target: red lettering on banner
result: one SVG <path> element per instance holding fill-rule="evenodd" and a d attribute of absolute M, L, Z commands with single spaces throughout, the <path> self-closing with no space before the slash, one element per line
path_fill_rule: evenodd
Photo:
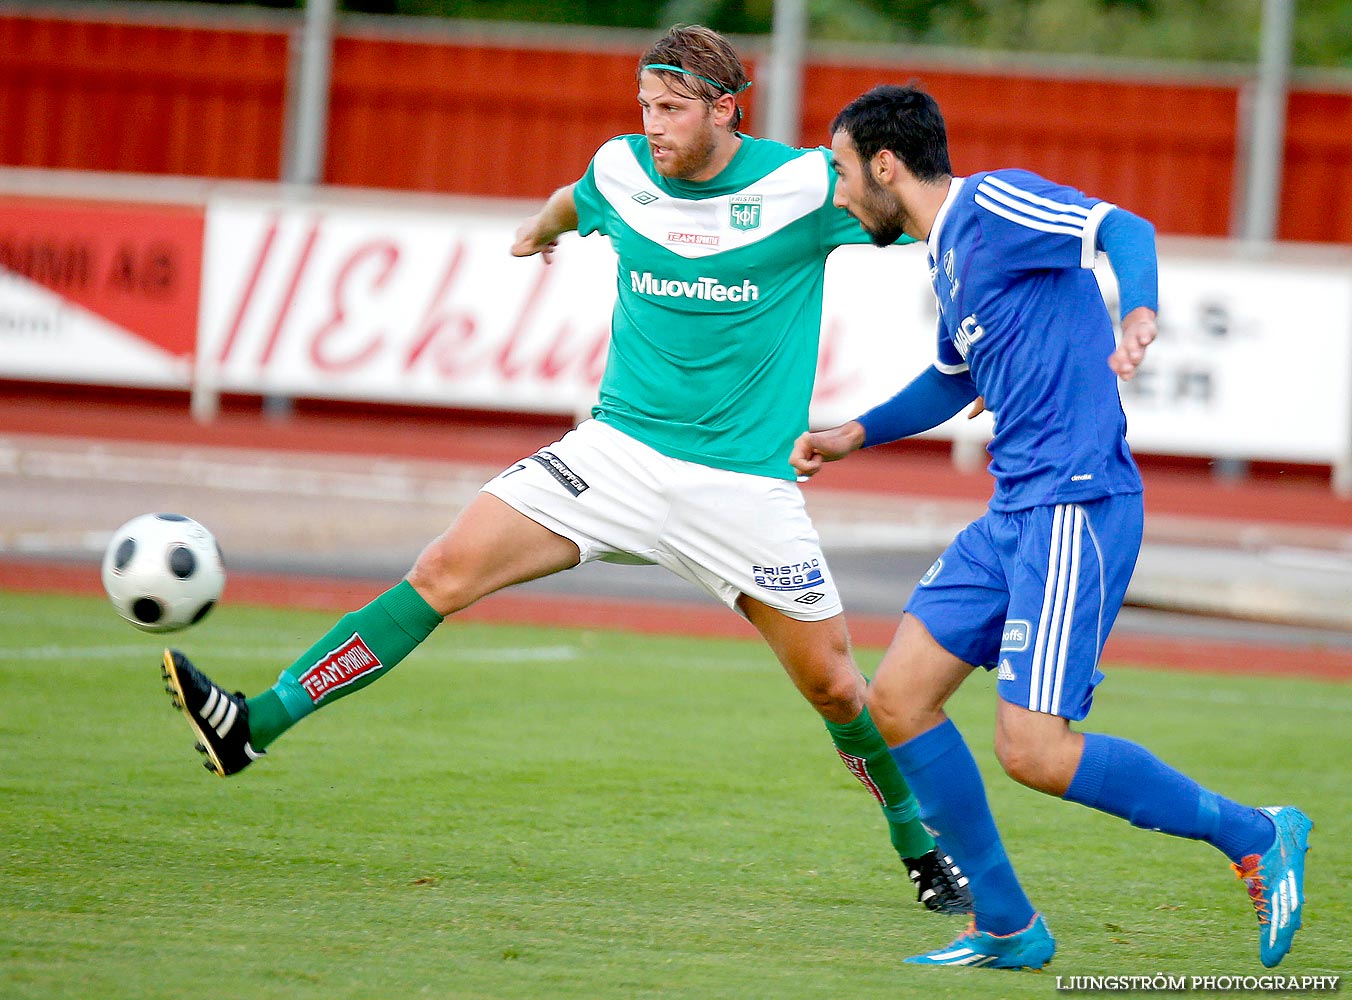
<path fill-rule="evenodd" d="M 525 366 L 513 363 L 512 356 L 528 325 L 549 279 L 550 267 L 542 264 L 537 270 L 537 276 L 527 293 L 523 298 L 520 310 L 505 342 L 496 359 L 499 372 L 508 382 L 516 380 Z"/>
<path fill-rule="evenodd" d="M 223 366 L 232 352 L 244 322 L 244 318 L 252 302 L 260 278 L 265 268 L 277 235 L 279 219 L 275 213 L 271 217 L 264 234 L 262 242 L 255 256 L 254 263 L 241 294 L 217 360 Z"/>
<path fill-rule="evenodd" d="M 552 381 L 571 368 L 577 367 L 576 362 L 581 356 L 581 352 L 576 351 L 570 356 L 565 353 L 565 347 L 568 343 L 571 329 L 567 323 L 562 323 L 554 339 L 541 354 L 537 368 L 537 373 L 542 379 Z"/>
<path fill-rule="evenodd" d="M 355 284 L 353 274 L 372 256 L 378 257 L 376 275 L 370 280 L 369 291 L 376 292 L 382 291 L 400 260 L 399 248 L 387 241 L 369 243 L 357 248 L 344 263 L 334 281 L 332 291 L 333 308 L 328 322 L 316 330 L 310 344 L 311 359 L 320 371 L 340 372 L 359 368 L 369 362 L 381 349 L 384 338 L 377 330 L 363 348 L 343 358 L 338 358 L 326 352 L 325 345 L 332 335 L 343 333 L 347 317 L 347 304 L 350 283 Z M 358 287 L 355 294 L 366 292 L 368 288 Z"/>
<path fill-rule="evenodd" d="M 828 400 L 848 393 L 859 380 L 857 373 L 836 371 L 840 366 L 838 349 L 840 343 L 844 338 L 844 332 L 839 319 L 833 319 L 824 325 L 821 334 L 814 398 L 818 400 Z"/>
<path fill-rule="evenodd" d="M 864 785 L 880 804 L 886 804 L 881 791 L 868 773 L 867 764 L 865 759 L 845 753 L 837 748 L 838 753 L 848 770 Z"/>
<path fill-rule="evenodd" d="M 608 325 L 597 329 L 591 343 L 590 350 L 584 359 L 581 375 L 586 384 L 592 386 L 598 386 L 602 379 L 608 359 L 610 343 L 610 329 Z"/>
<path fill-rule="evenodd" d="M 412 327 L 381 325 L 376 317 L 410 315 L 403 307 L 410 290 L 415 296 L 426 286 L 427 272 L 411 269 L 409 248 L 396 236 L 375 236 L 342 248 L 336 261 L 332 235 L 323 231 L 324 216 L 312 216 L 284 254 L 275 252 L 286 220 L 269 216 L 236 301 L 231 304 L 230 322 L 219 354 L 219 363 L 251 364 L 261 372 L 290 354 L 282 349 L 299 333 L 313 377 L 361 375 L 388 365 L 403 376 L 428 375 L 449 385 L 458 379 L 490 377 L 505 388 L 536 383 L 595 386 L 603 374 L 609 346 L 609 328 L 602 323 L 584 331 L 567 314 L 556 318 L 547 310 L 554 297 L 554 271 L 541 265 L 520 295 L 508 294 L 490 302 L 478 302 L 478 287 L 466 287 L 477 245 L 463 238 L 451 243 L 422 310 Z M 327 293 L 327 303 L 312 327 L 308 327 L 300 305 L 313 303 L 316 293 Z M 281 291 L 265 305 L 260 299 L 260 290 L 281 284 Z M 317 253 L 323 239 L 325 254 Z"/>
<path fill-rule="evenodd" d="M 260 370 L 266 369 L 271 360 L 310 258 L 318 238 L 320 222 L 317 218 L 312 222 L 299 254 L 284 296 L 275 316 L 275 320 L 258 364 Z"/>
<path fill-rule="evenodd" d="M 380 669 L 383 665 L 358 634 L 354 632 L 350 638 L 327 654 L 300 676 L 299 683 L 315 704 L 324 697 L 355 682 L 372 671 Z"/>
<path fill-rule="evenodd" d="M 195 354 L 200 297 L 204 211 L 199 207 L 0 195 L 0 270 L 42 287 L 114 325 L 165 354 L 182 358 Z"/>
<path fill-rule="evenodd" d="M 463 242 L 457 242 L 452 251 L 446 267 L 431 297 L 415 332 L 415 338 L 404 359 L 403 368 L 406 372 L 413 370 L 434 345 L 437 349 L 431 360 L 440 376 L 452 376 L 456 374 L 469 354 L 465 349 L 476 335 L 477 325 L 473 316 L 445 308 L 444 300 L 457 277 L 467 252 Z"/>

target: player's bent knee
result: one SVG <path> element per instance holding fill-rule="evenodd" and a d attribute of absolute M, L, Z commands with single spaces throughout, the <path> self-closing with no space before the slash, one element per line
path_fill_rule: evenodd
<path fill-rule="evenodd" d="M 874 685 L 870 685 L 866 692 L 865 701 L 876 727 L 890 746 L 897 746 L 919 734 L 929 727 L 911 710 L 913 706 L 900 702 L 894 698 L 888 698 Z"/>
<path fill-rule="evenodd" d="M 1029 741 L 1019 740 L 997 732 L 995 743 L 996 756 L 1006 774 L 1015 781 L 1033 789 L 1056 794 L 1061 783 L 1060 771 L 1056 763 L 1057 757 L 1046 748 Z"/>
<path fill-rule="evenodd" d="M 440 614 L 444 616 L 456 613 L 475 601 L 479 596 L 463 573 L 457 572 L 453 563 L 442 555 L 434 543 L 424 550 L 408 573 L 406 578 L 423 599 Z"/>
<path fill-rule="evenodd" d="M 828 676 L 799 683 L 801 693 L 821 716 L 833 722 L 848 723 L 857 718 L 864 708 L 864 696 L 860 679 L 857 674 L 840 671 Z"/>

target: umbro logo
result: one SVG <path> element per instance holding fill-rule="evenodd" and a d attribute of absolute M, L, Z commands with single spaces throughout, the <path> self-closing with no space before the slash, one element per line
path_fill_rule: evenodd
<path fill-rule="evenodd" d="M 641 191 L 632 195 L 632 200 L 641 205 L 647 205 L 659 199 L 658 196 L 648 191 Z"/>
<path fill-rule="evenodd" d="M 795 599 L 795 603 L 801 603 L 807 605 L 812 605 L 825 598 L 823 593 L 814 591 L 805 594 Z"/>

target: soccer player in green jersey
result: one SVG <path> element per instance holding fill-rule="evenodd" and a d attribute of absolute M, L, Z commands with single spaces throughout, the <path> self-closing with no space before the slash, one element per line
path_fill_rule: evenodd
<path fill-rule="evenodd" d="M 164 656 L 165 681 L 196 733 L 210 769 L 224 777 L 243 769 L 295 722 L 386 674 L 448 617 L 496 590 L 597 560 L 661 565 L 717 597 L 758 629 L 802 694 L 823 718 L 843 762 L 880 802 L 896 849 L 926 908 L 946 913 L 971 909 L 965 877 L 939 852 L 918 819 L 918 808 L 865 707 L 866 683 L 853 661 L 841 603 L 788 461 L 795 439 L 805 429 L 817 360 L 825 259 L 839 245 L 871 241 L 856 221 L 832 204 L 835 180 L 826 150 L 794 148 L 741 134 L 738 96 L 750 83 L 729 42 L 708 28 L 673 28 L 640 59 L 637 93 L 645 131 L 605 142 L 580 180 L 557 191 L 517 231 L 512 253 L 551 260 L 561 234 L 603 232 L 618 254 L 617 291 L 608 361 L 591 419 L 488 483 L 445 533 L 426 546 L 404 581 L 341 620 L 286 670 L 272 688 L 251 698 L 229 694 L 171 649 Z"/>

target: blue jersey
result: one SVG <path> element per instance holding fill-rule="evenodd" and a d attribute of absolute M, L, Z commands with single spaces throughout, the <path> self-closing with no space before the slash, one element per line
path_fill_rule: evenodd
<path fill-rule="evenodd" d="M 1114 374 L 1106 361 L 1115 348 L 1112 322 L 1092 270 L 1098 224 L 1115 206 L 1022 170 L 997 170 L 954 179 L 928 238 L 929 262 L 939 311 L 937 368 L 953 375 L 967 370 L 996 421 L 989 468 L 997 483 L 990 507 L 1007 511 L 1141 492 L 1141 479 L 1125 439 L 1126 423 Z"/>

